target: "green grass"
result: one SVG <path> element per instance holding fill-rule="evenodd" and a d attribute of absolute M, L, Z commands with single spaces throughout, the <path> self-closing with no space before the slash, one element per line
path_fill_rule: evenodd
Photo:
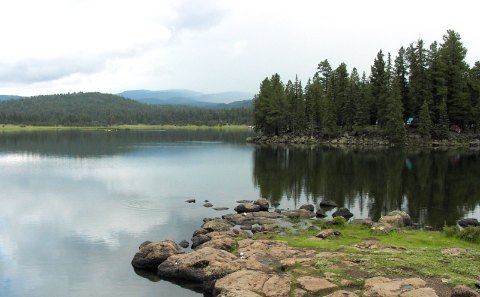
<path fill-rule="evenodd" d="M 100 126 L 47 126 L 25 125 L 15 125 L 5 124 L 0 126 L 0 132 L 26 132 L 49 131 L 74 130 L 104 130 L 108 131 L 113 130 L 172 130 L 176 129 L 189 130 L 209 130 L 242 131 L 247 130 L 249 127 L 242 125 L 218 125 L 214 126 L 200 125 L 186 125 L 182 126 L 172 125 L 148 125 L 144 124 L 132 125 L 122 125 Z"/>
<path fill-rule="evenodd" d="M 480 262 L 480 244 L 465 241 L 455 237 L 447 237 L 443 232 L 431 231 L 404 230 L 384 235 L 373 235 L 367 227 L 356 225 L 328 227 L 341 231 L 341 235 L 338 239 L 322 240 L 313 238 L 319 231 L 302 231 L 285 235 L 276 235 L 270 238 L 285 241 L 292 247 L 315 249 L 319 251 L 337 251 L 345 253 L 345 256 L 319 259 L 315 268 L 321 273 L 326 271 L 333 272 L 348 278 L 352 268 L 347 268 L 337 264 L 345 260 L 360 264 L 356 267 L 358 273 L 364 274 L 366 277 L 379 276 L 401 277 L 418 276 L 426 278 L 431 277 L 447 279 L 450 285 L 463 284 L 472 286 L 480 274 L 478 266 Z M 405 251 L 374 250 L 368 249 L 355 249 L 352 245 L 371 239 L 377 240 L 385 246 L 404 247 Z M 468 249 L 466 255 L 457 256 L 443 255 L 441 249 L 452 247 Z"/>

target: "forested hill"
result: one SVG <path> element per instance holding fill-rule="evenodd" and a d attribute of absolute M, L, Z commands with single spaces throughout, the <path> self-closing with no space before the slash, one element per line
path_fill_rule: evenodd
<path fill-rule="evenodd" d="M 110 94 L 96 93 L 73 93 L 67 94 L 49 95 L 25 98 L 0 102 L 0 123 L 7 124 L 61 125 L 86 125 L 90 126 L 99 125 L 126 124 L 162 124 L 191 125 L 240 124 L 252 124 L 252 110 L 247 108 L 209 109 L 181 106 L 155 106 L 143 104 L 133 100 Z"/>
<path fill-rule="evenodd" d="M 401 47 L 396 55 L 386 54 L 380 50 L 374 59 L 368 76 L 364 71 L 362 75 L 356 68 L 352 68 L 349 74 L 347 64 L 342 63 L 334 69 L 326 59 L 320 62 L 313 77 L 307 80 L 304 88 L 299 78 L 284 84 L 278 74 L 264 79 L 254 100 L 254 121 L 256 129 L 267 135 L 281 135 L 286 134 L 316 136 L 322 137 L 340 135 L 344 133 L 357 133 L 377 127 L 387 134 L 391 141 L 404 142 L 406 135 L 406 127 L 426 139 L 432 138 L 441 139 L 448 138 L 450 129 L 460 133 L 464 131 L 480 132 L 480 60 L 471 65 L 465 61 L 467 50 L 463 45 L 459 34 L 452 30 L 448 30 L 441 43 L 433 42 L 429 47 L 420 39 L 406 47 Z"/>

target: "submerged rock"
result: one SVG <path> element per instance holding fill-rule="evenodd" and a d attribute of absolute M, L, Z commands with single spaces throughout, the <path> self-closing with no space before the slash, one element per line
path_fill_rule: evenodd
<path fill-rule="evenodd" d="M 185 254 L 179 254 L 171 256 L 158 266 L 157 272 L 159 276 L 169 278 L 175 278 L 200 283 L 206 281 L 215 280 L 241 269 L 236 256 L 226 251 L 207 247 L 189 253 Z"/>
<path fill-rule="evenodd" d="M 222 211 L 227 210 L 230 208 L 226 207 L 214 207 L 211 209 L 218 211 Z"/>
<path fill-rule="evenodd" d="M 190 203 L 194 203 L 197 201 L 194 199 L 189 199 L 184 202 Z"/>
<path fill-rule="evenodd" d="M 332 217 L 342 216 L 343 217 L 348 221 L 350 218 L 354 216 L 353 213 L 350 212 L 349 209 L 345 208 L 340 208 L 332 214 Z"/>
<path fill-rule="evenodd" d="M 210 240 L 212 238 L 205 234 L 199 234 L 191 238 L 192 243 L 191 248 L 194 249 L 200 245 Z"/>
<path fill-rule="evenodd" d="M 179 244 L 180 247 L 184 248 L 188 248 L 190 244 L 189 243 L 188 241 L 184 240 L 182 240 Z"/>
<path fill-rule="evenodd" d="M 213 204 L 212 204 L 208 202 L 207 202 L 202 206 L 209 208 L 209 207 L 213 207 Z"/>
<path fill-rule="evenodd" d="M 160 264 L 168 258 L 173 255 L 182 254 L 184 253 L 180 248 L 174 241 L 168 240 L 161 240 L 163 241 L 151 242 L 147 244 L 142 244 L 139 250 L 135 255 L 131 263 L 134 267 L 144 269 L 154 269 Z"/>

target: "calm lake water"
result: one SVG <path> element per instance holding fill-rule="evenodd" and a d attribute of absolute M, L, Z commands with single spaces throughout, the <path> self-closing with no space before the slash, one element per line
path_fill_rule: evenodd
<path fill-rule="evenodd" d="M 249 132 L 191 131 L 155 131 L 75 132 L 0 134 L 0 296 L 202 296 L 187 285 L 179 286 L 163 280 L 143 278 L 135 273 L 130 262 L 139 244 L 146 240 L 172 239 L 178 241 L 189 238 L 205 217 L 220 216 L 225 213 L 202 207 L 203 200 L 209 200 L 216 206 L 235 207 L 235 200 L 265 197 L 280 204 L 279 208 L 293 208 L 305 203 L 316 203 L 327 197 L 350 209 L 358 217 L 377 217 L 390 210 L 401 208 L 409 212 L 416 222 L 437 227 L 453 223 L 460 217 L 480 217 L 480 153 L 453 151 L 374 151 L 309 148 L 258 147 L 244 143 Z M 188 198 L 196 198 L 197 204 L 184 203 Z"/>

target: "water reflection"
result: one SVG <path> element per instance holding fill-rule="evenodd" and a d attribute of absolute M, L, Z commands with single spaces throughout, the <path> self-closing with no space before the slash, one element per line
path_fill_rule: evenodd
<path fill-rule="evenodd" d="M 365 150 L 305 147 L 305 148 L 259 147 L 254 151 L 254 182 L 260 189 L 261 195 L 270 199 L 274 202 L 279 202 L 284 198 L 291 201 L 296 205 L 305 200 L 316 203 L 323 199 L 333 199 L 337 204 L 353 208 L 356 216 L 379 218 L 382 214 L 395 209 L 403 209 L 410 213 L 418 222 L 440 227 L 446 223 L 453 224 L 457 219 L 474 213 L 480 204 L 480 154 L 475 152 L 435 151 Z"/>

